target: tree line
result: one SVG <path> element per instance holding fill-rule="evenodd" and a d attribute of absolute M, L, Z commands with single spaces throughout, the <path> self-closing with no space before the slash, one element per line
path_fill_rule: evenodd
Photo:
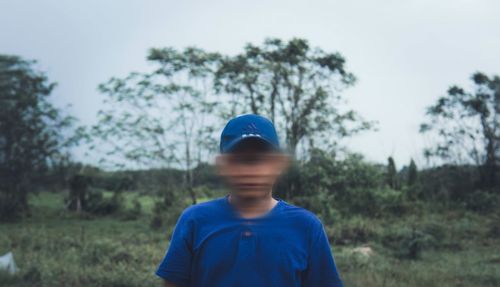
<path fill-rule="evenodd" d="M 82 173 L 82 169 L 67 169 L 74 162 L 69 151 L 76 145 L 85 145 L 91 153 L 103 155 L 100 164 L 117 169 L 174 169 L 181 170 L 182 188 L 195 204 L 197 197 L 195 172 L 216 153 L 220 129 L 229 118 L 242 113 L 256 113 L 269 117 L 276 125 L 288 150 L 296 160 L 289 173 L 280 185 L 280 191 L 285 198 L 317 200 L 324 196 L 351 200 L 365 191 L 342 196 L 342 190 L 358 190 L 365 185 L 371 188 L 384 186 L 397 191 L 406 186 L 415 186 L 418 181 L 417 168 L 413 160 L 404 170 L 398 171 L 392 157 L 385 168 L 367 164 L 358 156 L 343 151 L 342 140 L 355 134 L 374 128 L 375 122 L 367 120 L 346 105 L 342 92 L 356 83 L 356 78 L 347 68 L 346 60 L 339 52 L 328 52 L 312 46 L 305 39 L 267 39 L 261 45 L 248 44 L 238 55 L 227 55 L 191 47 L 180 50 L 173 48 L 155 48 L 148 51 L 147 60 L 154 69 L 143 73 L 133 72 L 124 78 L 112 78 L 98 86 L 104 101 L 97 115 L 97 124 L 85 127 L 78 126 L 76 119 L 52 104 L 49 98 L 55 86 L 42 71 L 38 71 L 34 62 L 15 56 L 0 55 L 0 197 L 1 217 L 28 212 L 27 194 L 37 190 L 42 179 L 57 171 L 66 176 Z M 427 120 L 419 130 L 433 139 L 424 153 L 427 158 L 439 159 L 441 169 L 451 166 L 469 166 L 478 176 L 469 176 L 474 180 L 472 188 L 499 194 L 500 122 L 500 78 L 477 72 L 472 75 L 473 91 L 453 86 L 427 110 Z M 348 174 L 332 168 L 341 166 Z"/>

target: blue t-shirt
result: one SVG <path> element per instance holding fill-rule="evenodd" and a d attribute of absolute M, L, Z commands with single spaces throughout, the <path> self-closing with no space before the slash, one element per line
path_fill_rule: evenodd
<path fill-rule="evenodd" d="M 168 250 L 156 273 L 160 277 L 180 287 L 291 287 L 295 286 L 318 287 L 338 287 L 342 285 L 323 226 L 317 217 L 308 211 L 279 200 L 276 206 L 264 216 L 252 219 L 245 219 L 238 216 L 229 203 L 227 196 L 207 202 L 194 205 L 184 211 L 176 224 Z"/>

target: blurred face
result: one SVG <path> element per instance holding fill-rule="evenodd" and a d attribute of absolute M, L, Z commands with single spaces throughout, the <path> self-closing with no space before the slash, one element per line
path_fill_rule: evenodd
<path fill-rule="evenodd" d="M 243 198 L 252 198 L 264 196 L 271 192 L 273 185 L 286 168 L 288 164 L 288 159 L 286 155 L 281 153 L 270 150 L 266 145 L 259 141 L 255 141 L 249 139 L 238 146 L 230 153 L 218 155 L 216 163 L 218 168 L 219 174 L 223 177 L 234 193 Z"/>

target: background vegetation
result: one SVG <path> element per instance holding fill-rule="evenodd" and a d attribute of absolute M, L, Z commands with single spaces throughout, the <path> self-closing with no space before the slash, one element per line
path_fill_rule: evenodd
<path fill-rule="evenodd" d="M 269 39 L 260 45 L 248 44 L 238 55 L 230 56 L 193 47 L 179 50 L 170 47 L 150 49 L 147 58 L 154 68 L 148 73 L 132 73 L 124 78 L 113 78 L 98 86 L 105 99 L 96 126 L 78 126 L 77 120 L 51 104 L 50 95 L 55 86 L 34 63 L 15 56 L 0 55 L 0 253 L 13 251 L 21 271 L 17 275 L 0 274 L 1 286 L 154 286 L 159 283 L 153 273 L 167 246 L 170 233 L 179 213 L 188 205 L 222 196 L 226 191 L 210 163 L 217 150 L 218 134 L 225 121 L 238 114 L 249 112 L 263 114 L 274 121 L 286 146 L 295 159 L 290 170 L 275 187 L 276 196 L 315 212 L 324 223 L 346 286 L 500 286 L 500 168 L 500 77 L 477 72 L 472 75 L 473 91 L 453 86 L 435 103 L 429 103 L 427 122 L 421 124 L 421 132 L 430 135 L 434 142 L 422 153 L 439 164 L 418 167 L 413 160 L 398 167 L 397 160 L 389 156 L 386 163 L 372 163 L 347 148 L 343 140 L 357 133 L 376 128 L 376 122 L 367 120 L 344 104 L 342 91 L 356 83 L 356 77 L 346 69 L 346 59 L 337 52 L 329 52 L 313 47 L 304 39 Z M 89 153 L 103 155 L 99 163 L 79 163 L 70 155 L 73 146 L 86 146 Z"/>

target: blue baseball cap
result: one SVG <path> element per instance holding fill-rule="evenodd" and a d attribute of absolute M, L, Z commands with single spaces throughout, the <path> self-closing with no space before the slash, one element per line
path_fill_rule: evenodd
<path fill-rule="evenodd" d="M 262 116 L 254 114 L 245 114 L 234 118 L 229 121 L 224 128 L 221 134 L 220 145 L 220 153 L 226 153 L 231 152 L 237 145 L 248 139 L 257 139 L 269 145 L 273 150 L 280 150 L 279 140 L 273 123 L 268 119 Z"/>

